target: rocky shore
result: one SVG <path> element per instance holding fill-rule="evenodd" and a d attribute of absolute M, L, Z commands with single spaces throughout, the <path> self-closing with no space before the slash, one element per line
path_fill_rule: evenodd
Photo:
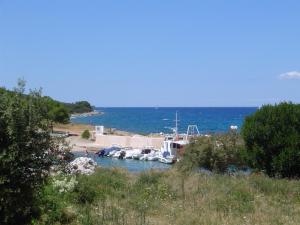
<path fill-rule="evenodd" d="M 104 113 L 105 112 L 97 111 L 91 111 L 93 112 L 79 113 L 71 114 L 71 118 L 84 117 L 88 117 L 98 115 L 103 115 Z"/>

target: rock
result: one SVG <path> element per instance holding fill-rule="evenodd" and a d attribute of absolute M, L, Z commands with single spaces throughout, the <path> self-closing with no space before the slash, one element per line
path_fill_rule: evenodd
<path fill-rule="evenodd" d="M 95 170 L 97 166 L 97 164 L 93 159 L 85 157 L 81 157 L 77 158 L 68 165 L 71 174 L 78 174 L 78 173 L 82 174 L 86 174 L 88 175 L 94 173 Z"/>

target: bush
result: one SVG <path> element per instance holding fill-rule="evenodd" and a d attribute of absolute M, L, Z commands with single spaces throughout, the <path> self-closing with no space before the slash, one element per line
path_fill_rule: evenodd
<path fill-rule="evenodd" d="M 247 149 L 247 153 L 250 165 L 254 168 L 265 171 L 269 176 L 294 177 L 300 177 L 300 105 L 289 103 L 282 103 L 277 105 L 268 105 L 264 106 L 253 115 L 246 118 L 245 122 L 242 128 L 242 134 L 244 138 Z"/>
<path fill-rule="evenodd" d="M 104 200 L 108 197 L 113 197 L 122 198 L 123 194 L 122 191 L 127 189 L 127 179 L 126 175 L 116 170 L 102 169 L 97 169 L 94 174 L 88 176 L 84 175 L 79 175 L 77 178 L 78 183 L 75 188 L 75 192 L 76 196 L 75 198 L 78 203 L 91 203 L 97 200 Z"/>
<path fill-rule="evenodd" d="M 82 134 L 81 137 L 84 139 L 89 139 L 90 138 L 90 134 L 89 130 L 85 130 Z"/>
<path fill-rule="evenodd" d="M 52 144 L 47 123 L 44 116 L 44 106 L 42 102 L 40 92 L 32 92 L 28 95 L 24 97 L 24 82 L 19 80 L 19 88 L 14 92 L 1 94 L 0 103 L 0 224 L 24 224 L 30 221 L 37 212 L 36 202 L 40 188 L 47 176 L 47 173 L 51 164 L 50 154 L 44 154 L 51 149 Z"/>
<path fill-rule="evenodd" d="M 19 80 L 19 86 L 13 91 L 8 91 L 2 90 L 0 93 L 0 224 L 25 224 L 30 222 L 34 218 L 38 217 L 40 212 L 39 200 L 41 196 L 42 187 L 46 180 L 51 166 L 55 164 L 57 166 L 62 166 L 64 161 L 60 156 L 64 156 L 67 146 L 61 145 L 59 140 L 50 137 L 50 126 L 51 120 L 48 115 L 48 108 L 40 91 L 32 91 L 27 95 L 24 94 L 25 88 L 25 81 Z"/>
<path fill-rule="evenodd" d="M 213 171 L 223 173 L 227 171 L 230 168 L 228 167 L 233 165 L 238 168 L 242 168 L 245 167 L 244 154 L 244 146 L 239 136 L 236 132 L 232 132 L 222 135 L 217 135 L 209 137 L 200 137 L 196 139 L 192 140 L 185 150 L 183 157 L 178 166 L 181 171 L 186 172 L 190 171 L 194 168 L 204 168 Z"/>

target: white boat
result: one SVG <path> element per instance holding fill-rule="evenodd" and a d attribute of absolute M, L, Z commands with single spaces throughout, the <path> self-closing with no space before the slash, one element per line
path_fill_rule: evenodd
<path fill-rule="evenodd" d="M 159 158 L 158 159 L 160 162 L 169 164 L 173 163 L 178 160 L 177 159 L 179 155 L 179 151 L 183 149 L 185 145 L 187 145 L 189 142 L 187 138 L 183 139 L 178 133 L 178 124 L 177 111 L 176 114 L 176 127 L 172 130 L 174 130 L 174 134 L 169 136 L 166 136 L 161 149 L 160 154 L 161 154 Z M 186 137 L 189 135 L 187 133 L 187 135 Z"/>
<path fill-rule="evenodd" d="M 140 149 L 130 149 L 132 150 L 127 150 L 126 153 L 125 157 L 123 158 L 127 159 L 131 159 L 138 154 L 140 154 L 142 150 Z"/>
<path fill-rule="evenodd" d="M 139 160 L 147 160 L 147 156 L 153 152 L 154 150 L 150 148 L 146 148 L 142 150 L 141 150 L 140 154 L 135 157 L 138 157 Z"/>
<path fill-rule="evenodd" d="M 150 161 L 156 161 L 158 160 L 160 155 L 161 155 L 158 151 L 154 150 L 152 150 L 151 153 L 148 154 L 144 156 L 145 158 L 145 160 Z"/>
<path fill-rule="evenodd" d="M 111 156 L 114 158 L 119 158 L 122 151 L 118 151 L 116 152 Z"/>
<path fill-rule="evenodd" d="M 114 157 L 112 156 L 118 152 L 117 150 L 116 150 L 111 151 L 108 155 L 108 157 Z"/>
<path fill-rule="evenodd" d="M 168 157 L 160 157 L 158 158 L 159 162 L 161 162 L 167 164 L 173 164 L 175 162 L 175 158 L 171 156 L 166 156 Z"/>

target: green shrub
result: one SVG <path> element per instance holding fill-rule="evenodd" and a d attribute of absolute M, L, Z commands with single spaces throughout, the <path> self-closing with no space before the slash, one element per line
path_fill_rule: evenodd
<path fill-rule="evenodd" d="M 46 177 L 51 164 L 51 154 L 44 153 L 53 147 L 47 123 L 44 116 L 44 106 L 42 102 L 40 92 L 32 92 L 28 95 L 24 96 L 25 82 L 19 80 L 19 86 L 14 92 L 1 94 L 0 99 L 0 224 L 24 224 L 29 221 L 36 215 L 38 207 L 36 203 L 39 196 L 39 191 Z"/>
<path fill-rule="evenodd" d="M 121 198 L 124 196 L 124 190 L 127 190 L 128 185 L 126 179 L 126 174 L 120 172 L 116 170 L 102 169 L 97 169 L 95 173 L 91 175 L 87 176 L 85 175 L 81 175 L 77 177 L 78 184 L 76 185 L 75 192 L 76 196 L 75 199 L 80 203 L 91 203 L 97 200 L 104 200 L 108 197 L 112 197 Z"/>
<path fill-rule="evenodd" d="M 41 189 L 49 174 L 50 167 L 53 165 L 57 167 L 63 167 L 64 163 L 63 156 L 68 147 L 60 144 L 61 140 L 50 137 L 50 127 L 52 119 L 49 115 L 48 106 L 40 91 L 30 91 L 29 94 L 25 94 L 25 81 L 19 80 L 17 88 L 12 91 L 7 91 L 3 89 L 0 93 L 0 224 L 25 224 L 39 216 L 40 210 L 39 200 L 41 197 Z"/>
<path fill-rule="evenodd" d="M 194 168 L 198 168 L 201 167 L 212 171 L 224 173 L 228 170 L 229 166 L 233 165 L 238 168 L 242 168 L 245 167 L 244 152 L 245 152 L 243 143 L 237 133 L 233 132 L 227 134 L 221 135 L 216 135 L 208 137 L 200 137 L 191 141 L 191 142 L 186 148 L 183 157 L 178 166 L 181 171 L 186 172 L 190 171 Z"/>
<path fill-rule="evenodd" d="M 92 203 L 96 198 L 97 191 L 91 182 L 89 182 L 88 177 L 82 176 L 78 179 L 79 182 L 75 189 L 77 203 L 83 204 Z"/>
<path fill-rule="evenodd" d="M 90 134 L 89 130 L 85 130 L 82 134 L 81 137 L 84 139 L 89 139 L 90 138 Z"/>
<path fill-rule="evenodd" d="M 270 176 L 293 177 L 300 177 L 300 105 L 289 103 L 282 103 L 277 105 L 267 105 L 258 110 L 254 115 L 247 117 L 242 128 L 242 134 L 246 144 L 249 161 L 252 167 L 264 171 Z"/>

